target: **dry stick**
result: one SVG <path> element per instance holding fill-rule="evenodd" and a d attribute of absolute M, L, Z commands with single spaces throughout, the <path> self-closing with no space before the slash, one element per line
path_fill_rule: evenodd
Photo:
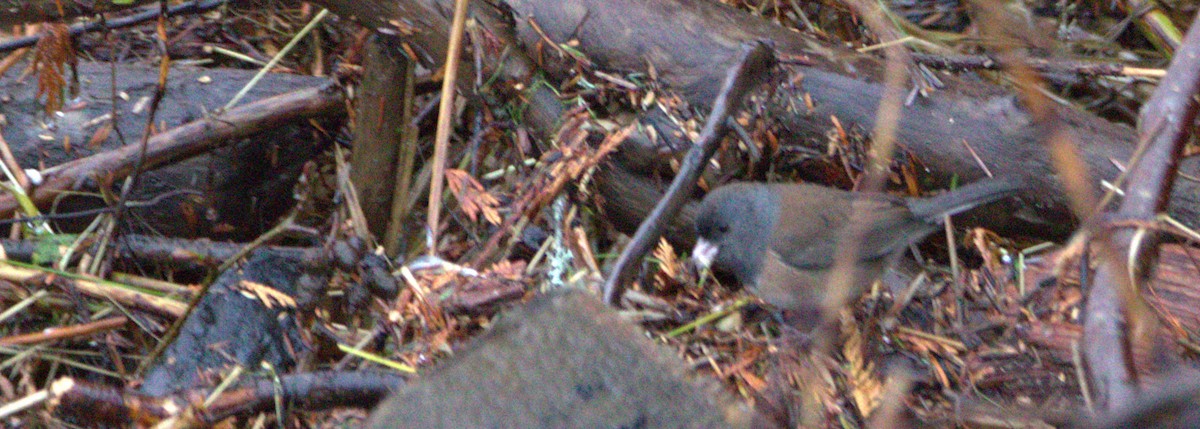
<path fill-rule="evenodd" d="M 864 173 L 856 185 L 856 190 L 870 192 L 882 190 L 886 180 L 896 144 L 897 129 L 906 92 L 904 87 L 909 66 L 914 63 L 906 48 L 899 44 L 892 44 L 885 49 L 886 63 L 884 78 L 884 91 L 877 108 L 872 133 L 872 151 L 876 154 L 869 159 Z M 820 321 L 813 336 L 813 356 L 832 356 L 839 334 L 838 315 L 858 288 L 851 284 L 854 279 L 852 274 L 866 240 L 869 213 L 861 209 L 853 209 L 850 214 L 848 225 L 839 235 L 827 288 L 821 303 Z M 851 2 L 856 12 L 872 30 L 877 33 L 884 43 L 893 42 L 897 36 L 877 6 L 864 2 Z M 822 414 L 813 407 L 805 407 L 801 416 L 801 425 L 806 427 L 820 425 L 824 420 Z M 803 377 L 814 377 L 810 372 Z"/>
<path fill-rule="evenodd" d="M 740 105 L 746 93 L 756 85 L 764 80 L 774 67 L 776 62 L 773 49 L 764 42 L 743 45 L 741 54 L 735 66 L 727 73 L 719 95 L 714 102 L 698 141 L 687 153 L 680 168 L 667 191 L 648 217 L 641 223 L 632 240 L 619 257 L 604 287 L 604 301 L 610 305 L 618 306 L 626 283 L 630 281 L 645 255 L 656 245 L 670 217 L 675 215 L 692 192 L 703 169 L 718 147 L 720 142 L 729 129 L 726 120 Z"/>
<path fill-rule="evenodd" d="M 0 136 L 0 162 L 3 162 L 9 169 L 16 183 L 23 191 L 27 192 L 30 188 L 31 184 L 27 176 L 17 160 L 11 151 L 9 146 L 1 134 Z"/>
<path fill-rule="evenodd" d="M 1143 109 L 1139 122 L 1139 138 L 1149 142 L 1142 159 L 1129 167 L 1129 178 L 1124 199 L 1115 213 L 1115 219 L 1154 221 L 1158 213 L 1165 211 L 1184 146 L 1190 138 L 1198 107 L 1194 95 L 1200 91 L 1200 21 L 1198 12 L 1165 77 Z M 1084 324 L 1084 355 L 1090 369 L 1096 401 L 1101 410 L 1111 412 L 1124 409 L 1133 403 L 1136 394 L 1129 367 L 1123 364 L 1122 353 L 1098 347 L 1105 342 L 1099 339 L 1122 338 L 1121 282 L 1139 284 L 1158 258 L 1158 233 L 1154 231 L 1134 231 L 1124 227 L 1112 233 L 1111 244 L 1125 254 L 1137 255 L 1136 265 L 1122 266 L 1103 264 L 1097 269 L 1096 280 L 1088 296 L 1086 318 Z M 1143 233 L 1147 238 L 1134 242 Z"/>
<path fill-rule="evenodd" d="M 119 228 L 126 212 L 126 205 L 129 194 L 138 183 L 146 157 L 148 144 L 161 102 L 166 92 L 167 82 L 171 60 L 167 49 L 166 22 L 167 14 L 165 1 L 160 6 L 160 12 L 156 29 L 156 46 L 161 56 L 158 79 L 153 93 L 147 118 L 139 144 L 139 149 L 132 173 L 126 177 L 121 189 L 119 198 L 115 205 L 116 209 L 102 239 L 98 261 L 104 261 L 99 265 L 102 269 L 102 277 L 106 277 L 112 260 L 109 246 L 114 238 L 120 234 Z"/>
<path fill-rule="evenodd" d="M 248 382 L 221 393 L 209 403 L 203 403 L 204 392 L 199 389 L 182 392 L 177 396 L 153 397 L 129 390 L 70 377 L 62 377 L 53 382 L 50 389 L 44 390 L 53 400 L 48 410 L 64 417 L 82 419 L 101 427 L 127 427 L 133 414 L 146 426 L 167 427 L 161 423 L 171 419 L 171 427 L 212 427 L 231 417 L 244 416 L 274 410 L 278 401 L 282 401 L 298 409 L 317 411 L 339 408 L 370 408 L 406 383 L 406 378 L 391 372 L 377 371 L 336 371 L 322 370 L 305 373 L 281 375 L 277 378 Z M 71 406 L 75 404 L 105 404 L 105 406 Z M 0 412 L 14 408 L 5 403 Z"/>
<path fill-rule="evenodd" d="M 1 59 L 0 60 L 0 77 L 2 77 L 10 68 L 18 63 L 29 52 L 30 48 L 22 48 Z"/>
<path fill-rule="evenodd" d="M 1127 402 L 1133 394 L 1133 370 L 1125 336 L 1121 335 L 1126 321 L 1144 324 L 1155 322 L 1152 315 L 1143 310 L 1145 305 L 1136 296 L 1133 284 L 1128 277 L 1119 276 L 1112 279 L 1118 283 L 1109 288 L 1090 288 L 1085 315 L 1085 337 L 1090 323 L 1094 329 L 1088 341 L 1084 342 L 1084 355 L 1091 378 L 1087 385 L 1095 403 L 1106 409 L 1107 398 L 1114 398 L 1119 403 Z M 1055 112 L 1045 94 L 1038 90 L 1038 77 L 1029 66 L 1020 61 L 1008 61 L 1007 67 L 1016 78 L 1024 102 L 1041 134 L 1046 136 L 1044 140 L 1075 216 L 1085 220 L 1080 229 L 1095 236 L 1094 242 L 1100 267 L 1105 270 L 1118 270 L 1124 266 L 1112 241 L 1097 215 L 1098 211 L 1106 205 L 1113 192 L 1098 202 L 1095 198 L 1088 182 L 1091 178 L 1087 165 L 1078 152 L 1072 130 Z M 1147 144 L 1143 137 L 1132 157 L 1137 160 Z M 1126 175 L 1124 171 L 1118 178 L 1117 183 Z M 1121 317 L 1122 310 L 1128 318 Z"/>
<path fill-rule="evenodd" d="M 1045 58 L 1028 58 L 1026 63 L 1032 70 L 1047 74 L 1052 73 L 1074 74 L 1081 76 L 1126 76 L 1160 78 L 1165 74 L 1165 70 L 1148 68 L 1140 68 L 1114 62 L 1099 62 L 1075 61 Z M 915 62 L 942 69 L 984 69 L 995 70 L 1000 68 L 1000 63 L 990 56 L 984 55 L 939 55 L 919 53 L 913 53 Z"/>
<path fill-rule="evenodd" d="M 1052 102 L 1038 88 L 1039 79 L 1030 66 L 1010 52 L 1001 52 L 1001 59 L 1018 84 L 1022 99 L 1041 134 L 1046 136 L 1044 140 L 1058 175 L 1067 192 L 1072 210 L 1077 217 L 1085 220 L 1083 228 L 1101 236 L 1095 241 L 1102 269 L 1114 270 L 1122 266 L 1106 230 L 1094 227 L 1097 220 L 1093 214 L 1105 205 L 1096 201 L 1087 182 L 1090 176 L 1087 165 L 1077 152 L 1072 131 L 1051 106 Z M 1121 311 L 1123 302 L 1132 316 L 1140 307 L 1128 278 L 1117 277 L 1121 284 L 1097 291 L 1094 287 L 1089 291 L 1088 309 L 1085 315 L 1085 337 L 1088 323 L 1098 323 L 1106 326 L 1093 334 L 1104 331 L 1105 335 L 1094 335 L 1084 343 L 1085 355 L 1099 351 L 1102 362 L 1099 367 L 1088 364 L 1093 377 L 1088 385 L 1097 403 L 1104 407 L 1106 392 L 1112 393 L 1118 402 L 1127 402 L 1132 393 L 1132 373 L 1127 354 L 1120 352 L 1128 349 L 1121 333 Z M 1127 319 L 1142 322 L 1151 316 L 1147 316 Z"/>
<path fill-rule="evenodd" d="M 8 144 L 0 132 L 0 158 L 5 166 L 4 171 L 11 179 L 15 184 L 14 189 L 10 190 L 16 199 L 16 195 L 20 195 L 24 198 L 28 198 L 28 193 L 31 185 L 29 179 L 12 153 Z M 21 229 L 21 222 L 15 222 L 11 223 L 10 238 L 19 238 Z M 35 227 L 33 223 L 29 224 L 36 229 L 43 229 L 44 224 Z M 46 226 L 45 231 L 50 231 Z M 1 132 L 4 126 L 0 126 Z"/>
<path fill-rule="evenodd" d="M 85 24 L 71 26 L 70 33 L 73 38 L 85 33 L 103 28 L 111 30 L 133 26 L 155 18 L 161 13 L 159 7 L 155 5 L 133 15 L 103 21 L 92 21 Z M 209 11 L 225 4 L 226 0 L 197 0 L 190 2 L 169 7 L 166 12 L 171 16 L 177 16 L 183 14 L 195 14 Z M 42 38 L 40 34 L 7 40 L 0 44 L 0 53 L 33 46 Z"/>
<path fill-rule="evenodd" d="M 447 154 L 447 149 L 452 123 L 452 113 L 455 97 L 455 83 L 459 66 L 468 0 L 457 0 L 451 28 L 440 103 L 435 138 L 435 150 L 431 177 L 427 219 L 430 239 L 428 253 L 432 256 L 436 255 L 438 235 L 438 226 L 440 222 L 441 198 L 444 185 L 444 171 Z"/>
<path fill-rule="evenodd" d="M 9 261 L 0 265 L 0 279 L 11 282 L 24 282 L 51 274 L 55 275 L 66 282 L 66 286 L 73 288 L 86 296 L 115 301 L 121 305 L 166 318 L 180 317 L 185 310 L 182 304 L 172 299 L 159 297 L 126 288 L 121 284 L 92 277 L 13 261 Z"/>
<path fill-rule="evenodd" d="M 32 345 L 73 338 L 80 338 L 90 336 L 102 332 L 110 331 L 121 327 L 128 323 L 128 318 L 124 316 L 117 316 L 97 321 L 63 327 L 49 329 L 38 332 L 0 338 L 0 346 Z"/>
<path fill-rule="evenodd" d="M 81 259 L 77 270 L 82 273 L 96 274 L 103 263 L 110 262 L 107 254 L 108 244 L 113 237 L 112 231 L 114 227 L 113 215 L 98 215 L 84 231 L 88 237 L 94 234 L 100 229 L 100 246 L 86 258 Z M 122 113 L 118 103 L 117 74 L 116 61 L 109 61 L 109 80 L 110 120 L 111 129 L 121 146 L 127 146 L 127 140 L 120 123 Z M 162 85 L 156 85 L 155 92 L 155 102 L 146 123 L 148 127 L 154 123 L 153 119 L 157 114 L 157 108 L 160 101 L 163 89 Z M 144 149 L 139 145 L 135 171 L 140 169 L 144 159 Z M 167 66 L 169 59 L 165 47 L 162 47 L 163 56 L 160 61 L 163 67 Z M 121 200 L 119 204 L 109 204 L 117 211 L 123 210 L 127 202 Z M 112 42 L 112 31 L 105 30 L 102 34 L 103 40 Z M 102 23 L 107 20 L 105 14 L 101 13 L 97 16 Z M 165 71 L 160 67 L 159 82 L 163 81 Z M 58 203 L 58 197 L 50 210 L 56 210 Z M 129 175 L 125 179 L 125 185 L 130 185 Z M 140 141 L 145 141 L 147 136 L 143 135 Z M 160 12 L 164 4 L 159 3 Z M 163 17 L 157 15 L 160 23 Z M 156 39 L 161 42 L 164 38 Z M 146 128 L 147 135 L 150 128 Z M 108 184 L 97 186 L 110 186 Z M 161 25 L 155 28 L 160 29 Z"/>
<path fill-rule="evenodd" d="M 311 410 L 324 410 L 337 408 L 354 407 L 369 409 L 406 383 L 406 378 L 393 372 L 377 371 L 324 371 L 284 375 L 275 380 L 259 380 L 221 395 L 197 415 L 201 426 L 214 426 L 231 417 L 252 415 L 273 410 L 280 393 L 286 396 L 285 401 L 289 404 L 297 404 L 298 409 Z"/>

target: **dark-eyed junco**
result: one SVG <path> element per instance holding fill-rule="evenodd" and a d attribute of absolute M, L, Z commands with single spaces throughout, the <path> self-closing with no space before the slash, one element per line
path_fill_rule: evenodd
<path fill-rule="evenodd" d="M 698 241 L 692 252 L 693 261 L 700 267 L 711 267 L 715 272 L 730 276 L 768 303 L 782 309 L 810 313 L 819 310 L 825 296 L 837 249 L 856 209 L 863 222 L 851 286 L 858 288 L 869 286 L 907 248 L 938 229 L 945 215 L 951 215 L 1012 195 L 1023 186 L 1019 181 L 1007 179 L 987 179 L 929 198 L 903 198 L 887 194 L 854 192 L 807 184 L 736 183 L 720 187 L 707 195 L 699 208 L 696 219 Z"/>

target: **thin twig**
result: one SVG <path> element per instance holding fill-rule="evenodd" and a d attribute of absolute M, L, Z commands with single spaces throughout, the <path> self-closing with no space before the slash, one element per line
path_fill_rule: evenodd
<path fill-rule="evenodd" d="M 740 105 L 746 93 L 765 78 L 774 67 L 776 60 L 772 49 L 764 41 L 752 44 L 744 45 L 739 60 L 726 76 L 720 94 L 715 100 L 699 139 L 686 154 L 680 169 L 663 197 L 656 205 L 651 213 L 640 225 L 632 240 L 619 257 L 604 287 L 604 300 L 610 305 L 618 305 L 626 284 L 631 280 L 644 257 L 658 241 L 669 219 L 677 213 L 693 190 L 703 168 L 715 152 L 724 136 L 729 130 L 727 119 Z"/>
<path fill-rule="evenodd" d="M 155 18 L 161 13 L 157 4 L 135 14 L 110 20 L 99 20 L 72 26 L 69 31 L 72 37 L 76 37 L 85 33 L 102 29 L 113 30 L 133 26 Z M 169 7 L 166 12 L 171 16 L 203 13 L 226 4 L 227 0 L 196 0 L 190 2 Z M 42 38 L 40 34 L 11 39 L 0 43 L 0 52 L 6 52 L 22 48 L 32 47 Z"/>
<path fill-rule="evenodd" d="M 410 210 L 409 200 L 414 187 L 413 169 L 418 148 L 419 129 L 411 123 L 415 98 L 416 64 L 410 60 L 405 68 L 403 86 L 402 120 L 397 126 L 403 127 L 401 134 L 401 145 L 397 167 L 395 171 L 394 184 L 390 214 L 384 236 L 384 245 L 388 255 L 395 258 L 402 247 L 401 241 Z"/>
<path fill-rule="evenodd" d="M 311 31 L 329 14 L 328 9 L 323 9 L 313 18 L 263 67 L 244 86 L 221 110 L 226 110 L 230 109 L 238 103 L 258 82 L 264 76 L 270 71 Z"/>
<path fill-rule="evenodd" d="M 1049 74 L 1067 73 L 1082 76 L 1126 76 L 1160 78 L 1165 75 L 1165 70 L 1159 69 L 1132 67 L 1124 64 L 1113 62 L 1099 62 L 1077 61 L 1047 58 L 1029 58 L 1025 61 L 1031 69 L 1040 73 Z M 986 55 L 941 55 L 918 53 L 913 53 L 914 60 L 919 63 L 941 69 L 998 69 L 1001 63 Z"/>
<path fill-rule="evenodd" d="M 894 154 L 899 121 L 906 91 L 904 85 L 908 78 L 909 66 L 914 64 L 909 51 L 903 45 L 892 45 L 885 50 L 886 67 L 884 75 L 884 91 L 877 108 L 872 133 L 871 151 L 876 155 L 870 157 L 866 171 L 855 186 L 856 190 L 870 192 L 881 191 L 885 183 Z M 821 320 L 815 336 L 814 350 L 822 356 L 832 353 L 837 335 L 830 331 L 837 328 L 838 311 L 852 298 L 850 294 L 859 289 L 850 283 L 854 280 L 853 272 L 866 237 L 869 213 L 861 209 L 867 207 L 863 205 L 850 213 L 848 227 L 844 228 L 835 249 L 834 261 L 821 307 Z M 880 38 L 890 34 L 889 40 L 896 38 L 879 7 L 861 4 L 854 10 L 874 29 L 881 29 Z M 816 423 L 807 419 L 804 423 Z M 806 414 L 805 418 L 814 417 Z"/>
<path fill-rule="evenodd" d="M 159 51 L 160 57 L 158 79 L 151 99 L 150 106 L 143 132 L 139 142 L 137 157 L 131 174 L 125 178 L 119 196 L 112 219 L 102 237 L 102 243 L 96 259 L 99 265 L 92 266 L 105 272 L 98 274 L 102 277 L 106 277 L 108 268 L 111 262 L 111 255 L 109 245 L 120 232 L 120 226 L 126 211 L 125 205 L 132 190 L 137 185 L 145 164 L 149 142 L 160 105 L 167 88 L 167 79 L 169 74 L 171 61 L 167 47 L 166 25 L 167 13 L 166 2 L 161 2 L 156 31 L 155 45 Z M 114 113 L 114 126 L 117 117 Z M 115 78 L 114 74 L 110 74 L 110 78 Z M 116 103 L 112 103 L 115 111 Z"/>

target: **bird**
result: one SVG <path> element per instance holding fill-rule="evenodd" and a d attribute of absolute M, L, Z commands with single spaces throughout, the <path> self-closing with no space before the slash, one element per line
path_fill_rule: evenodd
<path fill-rule="evenodd" d="M 1025 186 L 1017 179 L 999 178 L 982 180 L 929 198 L 906 198 L 884 193 L 853 192 L 811 184 L 738 182 L 718 187 L 706 195 L 696 213 L 695 228 L 697 239 L 690 258 L 698 268 L 709 268 L 716 274 L 733 279 L 765 302 L 779 309 L 792 311 L 807 319 L 823 310 L 838 249 L 852 223 L 852 216 L 857 216 L 858 228 L 852 231 L 861 239 L 854 261 L 850 286 L 859 292 L 875 281 L 911 246 L 939 229 L 944 218 L 1015 194 Z"/>

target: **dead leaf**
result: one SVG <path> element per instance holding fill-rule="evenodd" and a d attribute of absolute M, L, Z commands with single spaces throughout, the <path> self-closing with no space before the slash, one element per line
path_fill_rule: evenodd
<path fill-rule="evenodd" d="M 94 150 L 100 147 L 103 142 L 107 140 L 113 128 L 113 122 L 108 122 L 98 128 L 89 141 L 88 146 L 89 148 Z"/>

